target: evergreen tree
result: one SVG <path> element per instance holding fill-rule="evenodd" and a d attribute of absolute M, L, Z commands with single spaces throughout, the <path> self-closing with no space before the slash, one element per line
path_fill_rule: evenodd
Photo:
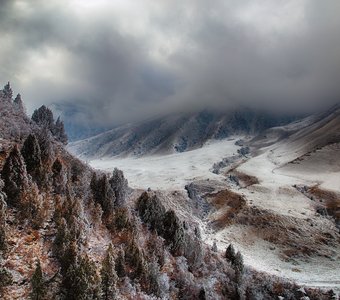
<path fill-rule="evenodd" d="M 233 265 L 235 263 L 236 253 L 234 248 L 232 244 L 229 244 L 229 245 L 226 250 L 225 254 L 225 258 Z"/>
<path fill-rule="evenodd" d="M 8 203 L 14 206 L 18 206 L 18 202 L 20 201 L 20 195 L 26 188 L 27 190 L 28 182 L 27 173 L 25 165 L 24 160 L 17 146 L 15 146 L 7 158 L 1 174 L 5 184 L 4 189 L 5 194 L 6 192 Z"/>
<path fill-rule="evenodd" d="M 18 94 L 14 100 L 14 104 L 17 109 L 18 110 L 22 112 L 25 112 L 25 110 L 23 102 L 20 94 Z"/>
<path fill-rule="evenodd" d="M 32 119 L 34 122 L 43 127 L 49 128 L 48 129 L 52 132 L 53 132 L 54 126 L 54 119 L 52 111 L 44 105 L 37 109 L 33 112 Z"/>
<path fill-rule="evenodd" d="M 147 192 L 145 192 L 138 198 L 137 203 L 137 209 L 141 218 L 143 222 L 147 223 L 150 227 L 151 230 L 155 230 L 159 233 L 161 233 L 163 228 L 163 221 L 165 213 L 165 209 L 161 202 L 160 201 L 157 196 L 150 197 Z"/>
<path fill-rule="evenodd" d="M 53 149 L 53 145 L 51 139 L 51 135 L 49 131 L 50 130 L 45 127 L 43 127 L 38 133 L 37 131 L 37 136 L 41 152 L 41 160 L 43 164 L 45 172 L 46 173 L 48 173 L 51 165 L 55 158 L 55 154 Z"/>
<path fill-rule="evenodd" d="M 132 274 L 132 278 L 141 278 L 145 277 L 147 269 L 146 271 L 147 266 L 145 265 L 145 261 L 143 253 L 138 246 L 138 245 L 135 239 L 132 239 L 129 243 L 127 248 L 126 255 L 126 260 L 132 269 L 133 270 Z"/>
<path fill-rule="evenodd" d="M 150 293 L 154 294 L 155 296 L 160 297 L 161 295 L 161 289 L 159 281 L 160 276 L 160 272 L 158 263 L 157 262 L 157 258 L 153 255 L 150 262 L 148 266 L 148 279 L 149 289 Z"/>
<path fill-rule="evenodd" d="M 97 276 L 96 269 L 94 262 L 90 260 L 86 254 L 78 258 L 75 262 L 71 264 L 66 273 L 64 277 L 65 299 L 74 300 L 90 300 L 99 298 L 99 277 Z"/>
<path fill-rule="evenodd" d="M 116 168 L 115 168 L 113 172 L 112 176 L 109 181 L 111 188 L 114 193 L 115 197 L 115 204 L 118 208 L 119 207 L 123 206 L 125 204 L 125 200 L 127 193 L 128 187 L 128 183 L 127 178 L 126 180 L 122 171 Z"/>
<path fill-rule="evenodd" d="M 116 273 L 113 252 L 112 244 L 110 244 L 107 250 L 106 255 L 103 260 L 102 264 L 101 273 L 101 279 L 102 299 L 105 300 L 111 300 L 116 299 L 116 285 L 117 279 L 118 277 Z"/>
<path fill-rule="evenodd" d="M 44 299 L 45 293 L 46 293 L 45 284 L 43 276 L 43 271 L 42 273 L 41 265 L 39 260 L 37 260 L 36 268 L 32 276 L 31 282 L 32 288 L 31 299 L 34 300 L 40 300 Z"/>
<path fill-rule="evenodd" d="M 115 196 L 108 179 L 106 174 L 102 175 L 98 180 L 98 178 L 96 173 L 94 173 L 91 180 L 91 184 L 90 184 L 93 195 L 95 201 L 101 204 L 103 210 L 103 214 L 105 218 L 107 218 L 112 217 L 114 208 Z"/>
<path fill-rule="evenodd" d="M 66 175 L 67 175 L 63 165 L 60 159 L 58 157 L 54 162 L 52 166 L 52 179 L 53 183 L 54 191 L 56 194 L 61 194 L 65 193 L 66 189 L 66 182 L 67 180 Z"/>
<path fill-rule="evenodd" d="M 41 185 L 43 180 L 43 174 L 41 156 L 41 152 L 39 144 L 37 139 L 35 135 L 33 134 L 29 134 L 25 141 L 21 150 L 21 153 L 24 159 L 26 166 L 27 171 L 37 183 L 39 185 Z"/>
<path fill-rule="evenodd" d="M 4 87 L 2 93 L 3 91 L 3 93 L 6 99 L 7 98 L 9 100 L 11 100 L 13 96 L 13 92 L 10 85 L 10 82 L 8 82 Z"/>
<path fill-rule="evenodd" d="M 202 287 L 200 290 L 198 297 L 199 300 L 206 300 L 206 293 L 204 288 Z"/>
<path fill-rule="evenodd" d="M 57 139 L 65 145 L 67 145 L 68 139 L 67 135 L 65 131 L 64 124 L 61 120 L 60 117 L 58 117 L 54 127 L 53 134 Z"/>
<path fill-rule="evenodd" d="M 125 265 L 125 253 L 123 249 L 120 249 L 118 253 L 117 257 L 115 261 L 115 267 L 116 273 L 120 279 L 126 276 Z"/>
<path fill-rule="evenodd" d="M 166 241 L 170 248 L 171 253 L 174 255 L 181 255 L 183 251 L 184 241 L 184 229 L 181 223 L 173 210 L 169 210 L 171 211 L 166 212 L 163 222 L 163 230 L 162 235 Z"/>
<path fill-rule="evenodd" d="M 235 261 L 233 266 L 235 271 L 236 277 L 236 279 L 237 283 L 241 283 L 242 278 L 244 270 L 244 264 L 242 254 L 238 251 L 235 257 Z"/>

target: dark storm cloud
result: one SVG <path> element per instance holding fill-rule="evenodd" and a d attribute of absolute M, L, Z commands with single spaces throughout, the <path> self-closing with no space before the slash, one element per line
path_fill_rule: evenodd
<path fill-rule="evenodd" d="M 160 1 L 144 0 L 139 2 L 129 1 L 76 1 L 5 1 L 0 2 L 0 64 L 0 80 L 11 80 L 15 89 L 21 92 L 30 112 L 34 107 L 45 103 L 78 122 L 96 122 L 101 124 L 118 123 L 140 119 L 171 111 L 242 105 L 288 110 L 319 108 L 340 100 L 340 23 L 337 13 L 340 9 L 339 0 L 317 1 L 300 0 L 292 1 L 252 1 L 248 0 L 210 1 Z"/>

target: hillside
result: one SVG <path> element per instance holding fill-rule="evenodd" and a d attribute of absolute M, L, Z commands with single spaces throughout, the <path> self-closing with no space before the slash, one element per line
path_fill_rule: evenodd
<path fill-rule="evenodd" d="M 225 138 L 234 134 L 252 134 L 260 132 L 270 127 L 286 123 L 293 118 L 280 116 L 274 117 L 267 113 L 254 111 L 247 109 L 226 112 L 204 111 L 197 113 L 184 113 L 176 115 L 171 115 L 150 120 L 138 123 L 133 123 L 113 129 L 90 138 L 72 143 L 68 148 L 73 154 L 86 158 L 112 157 L 118 155 L 129 155 L 138 156 L 154 154 L 166 154 L 191 150 L 202 147 L 209 140 L 217 140 Z"/>
<path fill-rule="evenodd" d="M 340 245 L 339 226 L 340 191 L 338 180 L 340 176 L 339 161 L 339 108 L 333 109 L 286 125 L 269 129 L 254 137 L 233 136 L 221 141 L 211 142 L 198 149 L 181 153 L 151 155 L 143 157 L 122 157 L 88 159 L 90 165 L 109 172 L 117 166 L 123 170 L 132 187 L 137 188 L 149 187 L 158 191 L 160 195 L 186 219 L 194 219 L 201 225 L 203 240 L 212 246 L 215 242 L 219 250 L 232 242 L 243 254 L 245 264 L 259 271 L 286 278 L 307 286 L 321 287 L 326 290 L 332 288 L 339 291 L 340 281 L 339 249 Z M 250 147 L 250 154 L 245 151 L 246 147 Z"/>

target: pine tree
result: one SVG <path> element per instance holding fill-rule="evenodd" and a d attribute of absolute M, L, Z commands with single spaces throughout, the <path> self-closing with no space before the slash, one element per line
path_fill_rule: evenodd
<path fill-rule="evenodd" d="M 111 300 L 116 299 L 116 284 L 118 277 L 116 273 L 113 252 L 112 244 L 110 244 L 107 250 L 106 255 L 103 260 L 102 264 L 101 273 L 101 279 L 102 299 L 105 300 Z"/>
<path fill-rule="evenodd" d="M 225 258 L 233 265 L 235 263 L 236 253 L 234 248 L 232 244 L 229 244 L 229 245 L 226 250 L 225 254 Z"/>
<path fill-rule="evenodd" d="M 57 158 L 54 162 L 52 166 L 52 179 L 53 183 L 54 191 L 56 194 L 61 194 L 65 193 L 66 189 L 66 182 L 67 180 L 66 175 L 67 175 L 65 170 L 63 164 L 59 158 Z"/>
<path fill-rule="evenodd" d="M 147 192 L 145 192 L 138 198 L 137 203 L 137 209 L 141 218 L 143 222 L 147 223 L 150 227 L 151 230 L 155 230 L 160 233 L 162 232 L 163 226 L 163 221 L 165 213 L 165 209 L 157 196 L 150 197 Z"/>
<path fill-rule="evenodd" d="M 149 291 L 156 296 L 159 297 L 161 296 L 161 289 L 159 281 L 160 276 L 160 272 L 158 263 L 157 262 L 157 258 L 153 255 L 150 262 L 148 266 L 148 277 Z"/>
<path fill-rule="evenodd" d="M 14 100 L 13 102 L 17 110 L 22 111 L 20 112 L 25 112 L 25 110 L 23 102 L 20 94 L 18 94 Z"/>
<path fill-rule="evenodd" d="M 166 241 L 170 248 L 171 253 L 174 255 L 181 255 L 183 251 L 184 241 L 184 229 L 180 221 L 173 210 L 169 210 L 171 211 L 166 212 L 163 222 L 163 230 L 162 235 Z"/>
<path fill-rule="evenodd" d="M 39 186 L 42 184 L 43 178 L 43 174 L 41 156 L 41 152 L 39 144 L 37 139 L 35 135 L 33 134 L 29 134 L 25 141 L 21 150 L 21 153 L 24 159 L 26 165 L 26 169 L 27 171 L 37 183 Z"/>
<path fill-rule="evenodd" d="M 217 245 L 215 240 L 213 243 L 212 249 L 210 249 L 214 252 L 218 252 L 218 250 Z"/>
<path fill-rule="evenodd" d="M 115 261 L 115 267 L 116 273 L 120 279 L 126 276 L 125 265 L 125 253 L 123 249 L 120 249 L 118 253 L 117 257 Z"/>
<path fill-rule="evenodd" d="M 65 131 L 64 124 L 61 120 L 60 117 L 58 117 L 54 127 L 53 134 L 57 139 L 65 145 L 67 145 L 68 139 L 68 138 Z"/>
<path fill-rule="evenodd" d="M 43 164 L 45 172 L 46 173 L 48 173 L 50 167 L 55 158 L 55 155 L 52 142 L 52 138 L 48 128 L 44 127 L 37 132 L 37 137 L 39 144 L 41 152 L 41 160 Z"/>
<path fill-rule="evenodd" d="M 14 206 L 18 206 L 20 199 L 20 195 L 26 188 L 27 190 L 28 182 L 26 167 L 22 156 L 17 146 L 15 146 L 7 158 L 1 174 L 5 184 L 4 189 L 5 194 L 6 192 L 8 203 Z"/>
<path fill-rule="evenodd" d="M 4 86 L 3 91 L 3 93 L 6 99 L 7 98 L 10 102 L 13 96 L 13 92 L 10 85 L 10 82 L 9 82 Z"/>
<path fill-rule="evenodd" d="M 36 268 L 32 276 L 31 282 L 32 288 L 31 299 L 34 300 L 40 300 L 44 299 L 46 292 L 45 284 L 43 274 L 41 267 L 40 261 L 38 260 L 37 259 Z"/>
<path fill-rule="evenodd" d="M 235 261 L 233 266 L 235 271 L 236 277 L 236 279 L 237 283 L 241 283 L 244 270 L 244 264 L 242 254 L 238 251 L 235 257 Z"/>
<path fill-rule="evenodd" d="M 113 216 L 115 197 L 114 193 L 112 189 L 106 174 L 102 175 L 98 180 L 98 178 L 96 173 L 94 173 L 91 180 L 91 184 L 90 184 L 93 195 L 95 201 L 101 204 L 103 210 L 103 214 L 105 218 L 109 218 Z"/>
<path fill-rule="evenodd" d="M 33 112 L 32 119 L 34 122 L 43 127 L 49 128 L 48 129 L 52 132 L 53 132 L 54 126 L 54 119 L 52 111 L 44 105 L 37 109 Z"/>
<path fill-rule="evenodd" d="M 86 254 L 84 256 L 80 256 L 75 262 L 71 264 L 66 273 L 64 277 L 65 299 L 76 300 L 80 299 L 83 300 L 90 300 L 99 298 L 99 278 L 96 272 L 96 267 L 93 261 L 92 262 Z"/>
<path fill-rule="evenodd" d="M 113 172 L 112 176 L 109 181 L 111 188 L 114 193 L 115 197 L 115 206 L 120 207 L 124 205 L 126 196 L 127 195 L 128 183 L 127 178 L 126 180 L 122 171 L 116 168 L 115 168 Z"/>

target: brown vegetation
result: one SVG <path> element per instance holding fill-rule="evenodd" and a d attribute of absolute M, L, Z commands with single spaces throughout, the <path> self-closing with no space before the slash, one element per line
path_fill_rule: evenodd
<path fill-rule="evenodd" d="M 229 173 L 229 174 L 237 177 L 240 187 L 245 188 L 255 184 L 259 184 L 259 181 L 257 177 L 241 172 L 237 170 L 235 170 Z"/>
<path fill-rule="evenodd" d="M 318 185 L 316 185 L 308 189 L 308 193 L 310 193 L 312 197 L 320 203 L 324 203 L 323 204 L 327 211 L 327 213 L 335 218 L 336 222 L 340 222 L 340 195 L 333 192 L 321 189 Z"/>
<path fill-rule="evenodd" d="M 207 195 L 207 201 L 211 204 L 216 208 L 217 212 L 215 211 L 212 223 L 214 227 L 218 228 L 222 228 L 226 226 L 231 223 L 233 219 L 237 214 L 246 204 L 246 200 L 240 195 L 232 191 L 226 189 L 216 193 Z"/>

